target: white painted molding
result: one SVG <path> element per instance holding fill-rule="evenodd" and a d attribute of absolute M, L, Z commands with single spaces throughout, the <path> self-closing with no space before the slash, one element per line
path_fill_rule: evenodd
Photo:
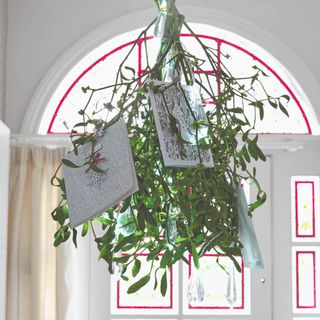
<path fill-rule="evenodd" d="M 21 129 L 21 133 L 38 133 L 40 123 L 49 100 L 59 84 L 71 68 L 87 54 L 94 49 L 106 41 L 118 35 L 144 26 L 148 24 L 156 14 L 155 10 L 148 9 L 120 17 L 109 22 L 94 30 L 78 41 L 59 58 L 56 62 L 49 70 L 37 89 L 30 103 L 23 121 Z M 313 74 L 301 60 L 281 41 L 260 27 L 248 21 L 233 15 L 220 11 L 209 8 L 192 6 L 181 6 L 180 11 L 186 16 L 188 21 L 198 23 L 213 25 L 239 35 L 255 43 L 263 48 L 273 56 L 293 75 L 295 79 L 299 79 L 299 83 L 314 109 L 315 116 L 320 120 L 320 85 Z"/>
<path fill-rule="evenodd" d="M 7 237 L 8 215 L 8 204 L 9 182 L 9 161 L 10 151 L 9 147 L 10 141 L 10 131 L 0 120 L 0 148 L 1 152 L 0 163 L 0 320 L 6 320 L 6 299 L 7 259 Z"/>

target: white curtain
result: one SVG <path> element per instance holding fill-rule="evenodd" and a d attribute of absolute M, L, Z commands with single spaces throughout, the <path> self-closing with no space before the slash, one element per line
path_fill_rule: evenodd
<path fill-rule="evenodd" d="M 59 190 L 50 185 L 50 180 L 66 151 L 66 147 L 52 148 L 28 145 L 16 145 L 11 148 L 10 186 L 9 205 L 8 254 L 7 313 L 7 320 L 57 320 L 76 319 L 71 309 L 72 287 L 72 259 L 73 251 L 70 243 L 62 246 L 57 249 L 53 247 L 53 236 L 58 226 L 52 221 L 50 213 L 57 204 L 59 199 Z"/>

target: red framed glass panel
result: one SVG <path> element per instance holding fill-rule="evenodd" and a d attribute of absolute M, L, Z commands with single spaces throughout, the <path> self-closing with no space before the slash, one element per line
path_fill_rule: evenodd
<path fill-rule="evenodd" d="M 187 283 L 186 279 L 190 279 L 194 271 L 196 270 L 193 264 L 191 255 L 189 255 L 189 266 L 185 265 L 183 274 L 184 278 L 183 286 L 184 284 L 183 308 L 184 314 L 203 315 L 243 315 L 250 314 L 251 309 L 250 302 L 250 271 L 244 267 L 243 261 L 241 257 L 235 257 L 241 267 L 241 274 L 235 270 L 236 296 L 236 302 L 232 305 L 229 304 L 227 298 L 228 273 L 226 272 L 230 263 L 232 263 L 228 257 L 224 255 L 219 256 L 215 253 L 207 253 L 200 260 L 200 269 L 197 271 L 203 282 L 205 295 L 203 301 L 189 303 L 186 293 L 187 291 Z"/>
<path fill-rule="evenodd" d="M 320 240 L 318 224 L 319 224 L 320 204 L 319 197 L 320 199 L 319 177 L 315 176 L 295 176 L 291 179 L 292 225 L 292 233 L 293 241 L 306 242 L 316 242 Z"/>
<path fill-rule="evenodd" d="M 293 281 L 293 313 L 319 313 L 320 309 L 319 302 L 319 281 L 318 276 L 320 252 L 319 247 L 293 247 L 292 261 L 293 267 L 292 279 Z"/>
<path fill-rule="evenodd" d="M 155 314 L 164 315 L 177 314 L 178 310 L 178 285 L 179 281 L 178 276 L 177 266 L 173 266 L 167 274 L 168 284 L 167 293 L 165 297 L 162 296 L 160 292 L 160 280 L 164 270 L 157 273 L 158 279 L 158 286 L 157 290 L 154 290 L 155 279 L 152 278 L 149 283 L 138 291 L 132 294 L 128 294 L 127 291 L 131 284 L 137 281 L 142 277 L 149 273 L 151 265 L 151 261 L 147 261 L 148 254 L 138 254 L 137 257 L 141 262 L 141 269 L 138 275 L 134 278 L 127 281 L 120 279 L 111 278 L 111 313 L 116 315 L 127 314 Z M 131 275 L 131 269 L 133 264 L 130 264 L 126 273 Z M 153 268 L 157 268 L 157 262 L 155 262 Z M 163 254 L 159 254 L 160 258 Z"/>
<path fill-rule="evenodd" d="M 53 111 L 47 131 L 48 134 L 59 133 L 67 133 L 74 124 L 82 119 L 76 114 L 83 101 L 79 97 L 82 93 L 80 88 L 89 84 L 93 87 L 97 87 L 99 82 L 91 84 L 96 81 L 94 76 L 103 65 L 109 64 L 108 72 L 104 74 L 112 73 L 119 64 L 124 54 L 136 42 L 133 40 L 117 47 L 98 58 L 80 73 L 71 83 L 58 101 L 56 107 L 51 107 Z M 202 41 L 211 45 L 217 53 L 217 61 L 219 66 L 221 63 L 228 64 L 228 62 L 220 52 L 226 53 L 233 52 L 233 65 L 240 65 L 235 59 L 243 60 L 246 56 L 251 65 L 246 65 L 247 70 L 254 64 L 264 69 L 270 76 L 270 83 L 280 83 L 282 91 L 291 97 L 290 108 L 290 121 L 284 118 L 279 120 L 281 124 L 281 128 L 274 122 L 271 128 L 263 127 L 260 131 L 264 133 L 290 133 L 291 128 L 300 128 L 296 133 L 301 133 L 312 134 L 311 126 L 307 116 L 299 100 L 287 83 L 283 80 L 273 68 L 269 66 L 261 59 L 253 53 L 242 47 L 225 39 L 203 34 L 198 34 Z M 147 49 L 152 50 L 152 37 L 148 37 L 139 42 L 133 55 L 130 63 L 137 66 L 137 74 L 142 75 L 145 69 L 146 63 L 146 56 L 144 48 L 147 42 L 151 42 Z M 203 72 L 198 72 L 198 77 L 203 73 L 212 74 L 213 70 L 206 63 L 203 67 Z M 184 42 L 194 41 L 191 34 L 183 33 L 181 35 Z M 209 106 L 214 107 L 214 102 L 205 98 L 205 103 Z M 297 119 L 297 123 L 292 123 L 287 126 L 283 126 L 283 121 L 291 122 Z M 99 99 L 108 97 L 98 96 L 96 100 L 92 103 L 97 105 Z M 270 121 L 277 122 L 274 115 L 270 114 Z M 218 80 L 217 87 L 217 92 L 221 91 L 221 84 Z M 196 45 L 193 43 L 190 50 L 196 50 Z M 61 126 L 64 121 L 68 126 Z M 105 85 L 102 80 L 100 84 Z M 78 100 L 75 103 L 75 96 Z"/>

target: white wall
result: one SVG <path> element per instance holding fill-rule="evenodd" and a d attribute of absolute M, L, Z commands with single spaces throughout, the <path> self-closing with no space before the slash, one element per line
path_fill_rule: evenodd
<path fill-rule="evenodd" d="M 13 132 L 18 132 L 32 95 L 49 68 L 64 51 L 90 31 L 110 20 L 126 14 L 154 6 L 153 0 L 54 0 L 10 0 L 8 6 L 9 23 L 8 28 L 8 39 L 6 105 L 6 122 Z M 289 47 L 307 66 L 320 83 L 320 65 L 319 61 L 320 43 L 319 39 L 320 23 L 319 15 L 320 9 L 320 0 L 314 0 L 227 0 L 177 0 L 177 5 L 197 5 L 227 12 L 252 22 L 272 34 Z M 214 16 L 211 23 L 214 24 Z"/>
<path fill-rule="evenodd" d="M 0 119 L 4 119 L 5 103 L 5 74 L 6 67 L 5 63 L 6 57 L 6 46 L 7 24 L 7 0 L 0 0 Z"/>

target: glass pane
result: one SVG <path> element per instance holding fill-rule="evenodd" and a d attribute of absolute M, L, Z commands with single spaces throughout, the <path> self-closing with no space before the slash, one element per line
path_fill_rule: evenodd
<path fill-rule="evenodd" d="M 292 261 L 293 271 L 292 275 L 293 285 L 293 313 L 316 313 L 320 311 L 319 304 L 319 282 L 317 278 L 317 272 L 319 264 L 319 255 L 320 251 L 318 247 L 293 247 Z"/>
<path fill-rule="evenodd" d="M 157 314 L 161 315 L 166 314 L 178 314 L 178 266 L 174 265 L 168 276 L 168 287 L 166 296 L 164 298 L 160 292 L 160 281 L 163 273 L 162 269 L 157 273 L 158 281 L 158 285 L 157 290 L 154 290 L 155 279 L 151 278 L 149 283 L 138 291 L 132 294 L 128 294 L 127 291 L 130 286 L 141 278 L 149 273 L 151 266 L 151 261 L 147 261 L 147 254 L 136 255 L 141 262 L 141 269 L 139 273 L 135 278 L 125 281 L 121 279 L 119 280 L 114 277 L 111 280 L 111 314 Z M 126 274 L 131 275 L 133 263 L 131 263 L 128 267 Z M 159 261 L 154 263 L 153 267 L 154 271 L 158 266 Z M 155 273 L 151 272 L 152 277 Z"/>
<path fill-rule="evenodd" d="M 192 23 L 191 25 L 194 30 L 198 34 L 205 45 L 212 48 L 212 52 L 216 53 L 220 58 L 220 50 L 225 55 L 230 54 L 232 58 L 226 59 L 221 54 L 221 60 L 235 75 L 242 76 L 255 71 L 251 68 L 254 63 L 270 76 L 264 79 L 267 90 L 271 89 L 271 95 L 287 94 L 292 97 L 289 106 L 290 119 L 280 112 L 274 112 L 274 108 L 266 108 L 264 122 L 258 122 L 256 127 L 257 131 L 267 133 L 311 133 L 311 127 L 315 133 L 319 130 L 314 113 L 308 100 L 292 76 L 282 65 L 262 48 L 251 42 L 233 33 L 212 26 Z M 138 29 L 118 36 L 102 44 L 87 54 L 68 71 L 57 87 L 46 107 L 39 129 L 39 133 L 65 133 L 70 131 L 74 124 L 82 120 L 78 112 L 85 104 L 89 95 L 83 93 L 81 88 L 89 86 L 95 88 L 101 86 L 113 85 L 119 64 L 130 49 L 131 45 L 142 29 Z M 149 39 L 150 33 L 147 41 L 143 41 L 137 46 L 126 65 L 134 69 L 135 75 L 143 73 L 147 65 L 146 47 L 149 53 L 149 65 L 153 65 L 156 56 L 157 46 L 154 40 Z M 182 41 L 189 51 L 201 58 L 205 58 L 198 42 L 193 39 L 184 27 Z M 89 107 L 89 112 L 97 112 L 102 104 L 108 102 L 109 97 L 103 91 L 94 96 Z M 218 91 L 216 79 L 210 64 L 205 62 L 201 67 L 204 71 L 210 73 L 210 81 L 213 85 L 214 91 Z M 249 117 L 255 117 L 250 112 L 251 108 L 246 108 Z M 256 88 L 255 96 L 261 94 L 261 89 Z M 203 81 L 207 81 L 203 75 L 197 73 L 196 77 L 200 76 Z M 126 70 L 129 78 L 133 75 L 130 70 Z M 106 117 L 105 113 L 101 114 L 102 119 Z M 203 98 L 211 103 L 207 96 Z M 212 104 L 207 109 L 213 108 Z"/>
<path fill-rule="evenodd" d="M 310 241 L 320 241 L 319 222 L 319 195 L 320 197 L 319 188 L 319 177 L 313 176 L 295 176 L 291 178 L 291 192 L 292 214 L 292 237 L 293 241 L 305 242 Z"/>
<path fill-rule="evenodd" d="M 200 268 L 198 272 L 200 278 L 202 279 L 204 288 L 204 298 L 202 302 L 193 302 L 189 303 L 187 296 L 188 286 L 188 279 L 192 276 L 195 271 L 195 267 L 193 266 L 191 254 L 189 257 L 189 266 L 184 263 L 183 284 L 183 310 L 184 314 L 208 314 L 212 315 L 225 314 L 231 314 L 235 315 L 246 314 L 250 314 L 250 273 L 249 269 L 244 268 L 242 258 L 240 257 L 235 257 L 241 267 L 242 272 L 234 271 L 235 279 L 235 289 L 236 295 L 234 303 L 231 305 L 228 301 L 227 297 L 228 279 L 228 273 L 231 262 L 229 258 L 225 256 L 218 257 L 214 252 L 203 256 L 200 261 Z"/>
<path fill-rule="evenodd" d="M 260 79 L 263 83 L 263 88 L 258 81 L 253 83 L 254 91 L 254 96 L 258 99 L 262 99 L 266 96 L 264 90 L 266 90 L 270 96 L 280 96 L 283 94 L 289 94 L 287 90 L 286 90 L 280 80 L 275 78 L 270 70 L 261 64 L 251 56 L 240 50 L 235 46 L 223 43 L 221 46 L 221 51 L 224 55 L 231 56 L 228 59 L 223 56 L 221 57 L 222 62 L 235 77 L 240 78 L 246 77 L 255 73 L 255 70 L 251 67 L 256 66 L 262 70 L 268 77 L 261 76 Z M 277 110 L 265 103 L 265 113 L 262 122 L 257 115 L 257 109 L 249 105 L 244 105 L 245 114 L 252 124 L 256 116 L 256 131 L 262 133 L 306 133 L 308 132 L 303 114 L 300 109 L 296 107 L 296 102 L 292 98 L 288 105 L 288 111 L 290 114 L 290 118 L 289 118 L 277 109 Z M 246 86 L 247 89 L 251 84 L 251 79 L 239 80 L 241 84 Z M 242 103 L 239 98 L 238 104 Z"/>

